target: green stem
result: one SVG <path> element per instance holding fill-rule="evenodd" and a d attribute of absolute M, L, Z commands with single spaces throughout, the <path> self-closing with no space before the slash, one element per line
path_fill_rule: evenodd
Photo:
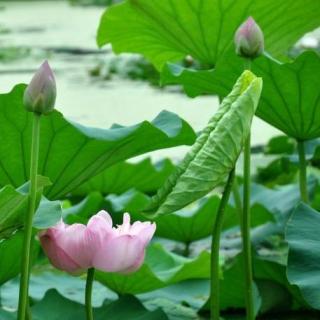
<path fill-rule="evenodd" d="M 30 263 L 31 265 L 30 256 L 31 249 L 32 231 L 32 226 L 34 213 L 36 208 L 37 186 L 37 176 L 38 164 L 39 150 L 40 128 L 40 121 L 41 115 L 33 112 L 33 125 L 32 138 L 31 153 L 30 176 L 29 201 L 28 206 L 28 210 L 25 218 L 23 251 L 22 254 L 22 265 L 20 283 L 19 299 L 18 314 L 18 320 L 25 320 L 27 310 L 28 298 L 29 285 L 30 271 Z"/>
<path fill-rule="evenodd" d="M 235 207 L 239 215 L 240 223 L 241 225 L 242 223 L 242 214 L 243 210 L 241 196 L 239 189 L 239 185 L 236 177 L 235 177 L 232 190 L 233 194 L 234 201 L 235 205 Z M 240 225 L 241 229 L 242 229 L 242 224 L 241 227 Z"/>
<path fill-rule="evenodd" d="M 185 247 L 183 252 L 183 256 L 188 257 L 190 253 L 190 242 L 186 242 L 188 243 L 185 243 Z"/>
<path fill-rule="evenodd" d="M 26 312 L 26 320 L 32 320 L 32 316 L 30 307 L 30 303 L 27 303 Z"/>
<path fill-rule="evenodd" d="M 92 301 L 92 291 L 94 276 L 95 269 L 94 268 L 90 268 L 87 272 L 86 286 L 85 291 L 85 299 L 86 315 L 86 319 L 89 320 L 93 320 Z"/>
<path fill-rule="evenodd" d="M 224 212 L 230 196 L 235 175 L 235 168 L 229 174 L 228 180 L 219 205 L 216 217 L 212 235 L 211 252 L 211 300 L 210 304 L 211 310 L 211 320 L 220 320 L 220 297 L 219 289 L 220 285 L 219 272 L 220 271 L 219 264 L 220 235 L 222 229 Z"/>
<path fill-rule="evenodd" d="M 309 201 L 307 183 L 307 165 L 305 153 L 305 148 L 304 141 L 300 140 L 302 141 L 298 141 L 298 145 L 299 163 L 300 170 L 299 174 L 299 178 L 300 190 L 301 200 L 308 204 Z"/>
<path fill-rule="evenodd" d="M 252 259 L 251 246 L 250 231 L 251 221 L 250 206 L 251 176 L 250 168 L 251 164 L 251 136 L 250 133 L 245 142 L 244 147 L 244 164 L 243 203 L 242 226 L 242 233 L 243 251 L 244 259 L 245 281 L 245 298 L 246 304 L 247 320 L 251 320 L 255 319 L 254 311 L 253 290 L 253 282 Z"/>
<path fill-rule="evenodd" d="M 251 63 L 252 63 L 251 59 L 245 59 L 244 62 L 244 69 L 247 70 L 251 70 Z"/>

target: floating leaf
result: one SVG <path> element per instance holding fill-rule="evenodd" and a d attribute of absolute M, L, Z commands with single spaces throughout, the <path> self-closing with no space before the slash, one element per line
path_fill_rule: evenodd
<path fill-rule="evenodd" d="M 126 0 L 121 4 L 108 8 L 101 18 L 97 39 L 99 46 L 110 43 L 116 53 L 127 52 L 141 53 L 146 57 L 159 69 L 168 61 L 175 62 L 184 58 L 189 55 L 206 65 L 215 66 L 233 42 L 234 33 L 240 24 L 250 15 L 254 17 L 264 31 L 265 39 L 265 45 L 269 52 L 275 56 L 282 56 L 299 38 L 319 25 L 320 5 L 318 1 L 310 0 L 296 0 L 292 3 L 285 0 L 243 0 L 231 1 L 205 0 L 164 0 L 160 1 L 140 0 Z"/>
<path fill-rule="evenodd" d="M 228 266 L 228 268 L 223 271 L 223 278 L 220 285 L 220 293 L 221 297 L 220 302 L 220 308 L 223 310 L 230 308 L 230 307 L 241 308 L 245 307 L 245 287 L 243 273 L 243 260 L 242 256 L 238 256 L 233 262 L 232 266 Z M 257 313 L 260 307 L 261 303 L 259 293 L 255 283 L 253 286 L 253 294 L 255 313 Z"/>
<path fill-rule="evenodd" d="M 67 320 L 75 320 L 73 319 L 85 320 L 85 306 L 77 302 L 68 299 L 55 289 L 51 289 L 46 292 L 44 297 L 33 305 L 31 309 L 32 313 L 32 318 L 36 320 L 41 320 L 45 319 L 50 320 L 56 320 L 60 319 Z M 160 309 L 152 311 L 147 310 L 138 299 L 132 296 L 124 296 L 115 301 L 108 302 L 106 301 L 101 307 L 93 309 L 94 319 L 99 320 L 105 320 L 106 318 L 114 320 L 121 320 L 125 319 L 136 320 L 168 320 L 168 318 L 164 312 Z M 0 320 L 12 320 L 16 319 L 16 312 L 8 312 L 0 309 Z M 82 283 L 81 293 L 82 297 L 85 284 L 83 280 Z M 69 281 L 70 276 L 64 280 Z"/>
<path fill-rule="evenodd" d="M 177 306 L 179 305 L 191 308 L 195 311 L 198 311 L 204 304 L 208 299 L 210 288 L 210 280 L 201 280 L 189 280 L 183 281 L 173 285 L 150 292 L 139 295 L 139 299 L 147 306 L 152 306 L 156 305 L 163 306 L 166 313 L 170 316 L 171 312 L 165 306 L 162 302 L 166 303 L 167 301 L 172 303 Z M 176 311 L 177 310 L 172 310 L 172 313 Z"/>
<path fill-rule="evenodd" d="M 237 81 L 232 91 L 223 101 L 218 111 L 210 121 L 175 172 L 170 176 L 165 184 L 154 198 L 148 210 L 157 212 L 155 214 L 171 213 L 202 197 L 211 191 L 225 180 L 230 172 L 234 167 L 250 129 L 252 119 L 258 103 L 262 86 L 262 80 L 255 77 L 250 71 L 245 71 Z"/>
<path fill-rule="evenodd" d="M 84 288 L 85 288 L 86 281 L 85 277 L 73 277 L 64 272 L 53 269 L 51 265 L 47 265 L 41 264 L 40 268 L 36 264 L 30 279 L 29 296 L 32 301 L 39 301 L 43 299 L 47 291 L 51 289 L 55 289 L 64 297 L 81 304 L 85 304 Z M 12 309 L 13 310 L 18 308 L 19 292 L 19 276 L 2 286 L 1 291 L 1 298 L 2 306 L 8 309 Z M 97 282 L 94 282 L 93 289 L 92 303 L 93 307 L 100 307 L 106 299 L 111 300 L 117 300 L 117 295 L 109 290 L 104 286 Z"/>
<path fill-rule="evenodd" d="M 186 243 L 190 243 L 197 240 L 205 238 L 211 235 L 216 213 L 221 199 L 217 196 L 213 196 L 201 200 L 194 204 L 169 215 L 159 215 L 152 220 L 157 224 L 156 234 L 157 236 Z M 146 221 L 150 219 L 141 213 L 146 206 L 150 203 L 150 198 L 143 194 L 134 190 L 131 190 L 120 196 L 109 195 L 106 200 L 111 204 L 112 211 L 119 213 L 129 212 L 133 220 Z M 238 212 L 232 207 L 228 205 L 226 208 L 226 218 L 224 222 L 224 229 L 236 226 L 238 222 Z"/>
<path fill-rule="evenodd" d="M 272 212 L 278 221 L 281 222 L 287 221 L 287 219 L 291 212 L 301 200 L 300 192 L 298 184 L 291 184 L 283 186 L 279 186 L 272 189 L 264 186 L 253 183 L 251 191 L 251 204 L 258 203 L 263 205 L 268 211 Z M 311 193 L 314 191 L 316 184 L 316 179 L 309 179 L 308 184 L 308 192 Z"/>
<path fill-rule="evenodd" d="M 294 153 L 294 152 L 296 148 L 296 141 L 293 139 L 287 136 L 282 135 L 280 136 L 276 136 L 271 138 L 268 142 L 264 148 L 264 153 L 270 155 L 288 154 L 287 155 Z"/>
<path fill-rule="evenodd" d="M 157 308 L 156 310 L 152 311 L 147 310 L 138 299 L 132 296 L 126 296 L 128 295 L 122 297 L 118 300 L 100 308 L 95 311 L 95 319 L 100 320 L 104 320 L 109 317 L 113 320 L 121 320 L 125 319 L 136 320 L 170 320 L 167 316 L 161 309 Z"/>
<path fill-rule="evenodd" d="M 152 311 L 155 307 L 159 307 L 164 310 L 164 311 L 167 315 L 169 319 L 178 320 L 182 319 L 185 320 L 193 320 L 197 319 L 198 320 L 200 319 L 197 313 L 197 310 L 192 309 L 184 303 L 180 304 L 178 304 L 170 299 L 166 298 L 156 298 L 151 300 L 144 303 L 146 307 L 151 309 Z"/>
<path fill-rule="evenodd" d="M 204 198 L 193 204 L 169 215 L 160 215 L 151 220 L 157 224 L 156 235 L 163 238 L 179 241 L 185 243 L 190 243 L 210 236 L 211 235 L 216 213 L 220 200 L 219 196 L 213 196 Z M 151 218 L 141 213 L 150 203 L 150 197 L 136 190 L 130 190 L 122 195 L 110 195 L 105 199 L 98 192 L 91 193 L 82 201 L 78 204 L 67 209 L 63 210 L 64 219 L 68 224 L 79 222 L 85 224 L 92 215 L 102 209 L 106 209 L 112 216 L 115 224 L 122 224 L 122 213 L 129 212 L 133 221 L 149 221 Z M 274 218 L 272 214 L 260 204 L 254 204 L 252 207 L 252 213 L 251 226 L 255 227 L 268 222 L 274 222 Z M 229 204 L 226 208 L 226 216 L 223 227 L 224 230 L 237 226 L 239 223 L 238 211 Z"/>
<path fill-rule="evenodd" d="M 72 320 L 76 319 L 83 320 L 85 319 L 85 308 L 83 305 L 67 299 L 60 295 L 56 290 L 53 289 L 48 291 L 43 299 L 35 304 L 32 308 L 33 319 L 38 320 L 44 320 L 42 319 L 53 320 L 61 319 L 68 320 Z M 130 319 L 135 320 L 169 320 L 162 310 L 148 311 L 143 306 L 135 297 L 129 296 L 124 296 L 118 300 L 102 306 L 93 310 L 95 319 L 99 320 L 103 320 L 107 318 L 114 320 Z"/>
<path fill-rule="evenodd" d="M 254 297 L 256 309 L 259 308 L 261 313 L 269 312 L 274 313 L 281 311 L 291 310 L 294 301 L 297 306 L 304 306 L 303 301 L 294 287 L 289 284 L 286 278 L 286 270 L 285 266 L 275 262 L 267 260 L 255 255 L 253 258 L 254 270 L 254 278 L 255 284 Z M 243 254 L 238 254 L 225 264 L 223 271 L 223 276 L 220 282 L 220 307 L 222 310 L 235 309 L 245 309 L 245 287 L 243 279 Z M 209 306 L 208 301 L 203 309 L 208 309 Z"/>
<path fill-rule="evenodd" d="M 298 286 L 303 296 L 310 306 L 316 309 L 320 310 L 320 242 L 319 232 L 320 228 L 320 213 L 304 204 L 300 204 L 294 211 L 287 224 L 286 239 L 289 245 L 289 251 L 287 273 L 288 279 L 290 283 Z"/>
<path fill-rule="evenodd" d="M 35 213 L 33 221 L 33 227 L 39 230 L 46 229 L 56 224 L 62 217 L 62 213 L 61 202 L 58 200 L 54 201 L 50 201 L 44 197 L 43 197 Z"/>
<path fill-rule="evenodd" d="M 211 235 L 217 211 L 220 201 L 219 197 L 215 196 L 204 200 L 190 208 L 187 207 L 169 215 L 159 215 L 154 220 L 157 226 L 156 234 L 161 237 L 186 243 L 188 243 L 205 238 Z M 227 206 L 223 229 L 224 230 L 237 225 L 239 221 L 237 210 L 230 206 Z M 139 219 L 139 216 L 136 216 L 133 212 L 132 217 Z"/>
<path fill-rule="evenodd" d="M 145 219 L 147 218 L 143 216 L 142 217 L 141 213 L 150 203 L 150 197 L 133 189 L 125 193 L 118 196 L 116 195 L 110 195 L 106 197 L 106 201 L 110 204 L 111 211 L 117 213 L 121 213 L 128 212 L 137 214 L 137 217 Z"/>
<path fill-rule="evenodd" d="M 273 299 L 272 295 L 270 296 L 268 290 L 263 290 L 263 296 L 267 296 L 268 300 L 270 297 L 274 302 L 279 308 L 283 307 L 287 307 L 287 310 L 290 309 L 290 304 L 299 306 L 304 307 L 308 307 L 296 286 L 289 284 L 286 273 L 286 266 L 287 250 L 283 256 L 284 257 L 277 257 L 281 255 L 281 251 L 275 250 L 271 253 L 275 256 L 258 256 L 258 255 L 254 257 L 254 274 L 261 284 L 261 280 L 265 281 L 266 280 L 272 281 L 274 283 L 278 284 L 278 289 L 276 286 L 276 291 L 284 292 L 284 288 L 287 292 L 285 295 L 281 294 L 282 297 L 287 295 L 286 304 L 282 300 L 283 306 L 279 305 L 279 301 Z M 267 301 L 263 301 L 264 306 L 268 305 Z M 277 292 L 274 292 L 274 296 L 277 296 Z M 279 261 L 284 260 L 283 263 Z"/>
<path fill-rule="evenodd" d="M 148 248 L 144 265 L 136 272 L 128 275 L 124 275 L 113 273 L 96 272 L 96 279 L 103 284 L 117 293 L 126 294 L 135 294 L 147 292 L 167 286 L 188 279 L 208 279 L 210 276 L 210 254 L 204 250 L 197 258 L 192 259 L 183 257 L 166 251 L 160 246 L 155 244 Z"/>
<path fill-rule="evenodd" d="M 98 192 L 91 192 L 87 197 L 77 204 L 73 206 L 63 210 L 63 218 L 66 223 L 70 224 L 77 223 L 81 223 L 86 224 L 88 220 L 91 216 L 95 214 L 99 211 L 106 208 L 106 201 L 102 195 Z"/>
<path fill-rule="evenodd" d="M 274 160 L 264 167 L 257 167 L 257 171 L 255 179 L 256 182 L 272 187 L 278 185 L 283 185 L 295 182 L 296 180 L 298 170 L 299 170 L 297 165 L 292 163 L 292 161 L 287 157 L 281 157 Z"/>
<path fill-rule="evenodd" d="M 139 124 L 127 127 L 116 125 L 107 130 L 86 127 L 66 120 L 58 111 L 54 111 L 50 115 L 42 117 L 41 124 L 40 152 L 39 165 L 39 174 L 48 177 L 53 184 L 45 190 L 45 195 L 50 199 L 59 199 L 80 185 L 106 168 L 118 162 L 149 151 L 185 144 L 190 144 L 194 142 L 195 134 L 189 125 L 175 114 L 165 111 L 161 113 L 151 122 L 145 121 Z M 28 180 L 32 121 L 32 114 L 25 111 L 22 102 L 22 96 L 26 85 L 18 85 L 9 93 L 0 95 L 0 138 L 2 142 L 0 146 L 0 185 L 10 184 L 16 187 L 21 185 Z"/>

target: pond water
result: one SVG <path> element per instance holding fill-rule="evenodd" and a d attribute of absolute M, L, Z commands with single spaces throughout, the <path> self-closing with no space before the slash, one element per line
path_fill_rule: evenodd
<path fill-rule="evenodd" d="M 112 55 L 111 48 L 107 48 L 102 52 L 98 50 L 95 40 L 96 31 L 100 17 L 104 9 L 100 7 L 79 7 L 71 6 L 65 1 L 18 2 L 14 1 L 5 1 L 0 3 L 3 8 L 0 12 L 1 47 L 11 47 L 21 50 L 26 48 L 31 50 L 29 54 L 23 54 L 19 59 L 4 61 L 0 61 L 0 92 L 7 92 L 17 83 L 29 81 L 32 73 L 46 57 L 52 66 L 56 74 L 58 90 L 57 107 L 65 116 L 83 124 L 100 127 L 108 127 L 114 122 L 126 125 L 133 124 L 140 121 L 153 119 L 161 110 L 166 109 L 177 113 L 191 124 L 196 131 L 204 127 L 208 119 L 216 110 L 219 104 L 216 97 L 202 97 L 191 99 L 176 91 L 168 90 L 160 90 L 144 82 L 114 78 L 110 81 L 98 81 L 89 76 L 89 71 L 99 63 Z M 271 137 L 279 132 L 256 117 L 253 126 L 253 145 L 265 143 Z M 173 150 L 159 151 L 155 153 L 155 157 L 164 155 L 176 156 L 182 152 L 180 147 Z M 88 54 L 74 54 L 75 50 L 83 52 Z"/>

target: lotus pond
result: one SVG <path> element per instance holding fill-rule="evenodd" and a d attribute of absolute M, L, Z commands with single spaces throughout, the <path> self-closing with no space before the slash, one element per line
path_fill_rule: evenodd
<path fill-rule="evenodd" d="M 274 320 L 320 320 L 320 55 L 320 0 L 236 0 L 74 0 L 69 1 L 0 1 L 0 314 L 0 320 L 105 320 L 261 319 Z"/>

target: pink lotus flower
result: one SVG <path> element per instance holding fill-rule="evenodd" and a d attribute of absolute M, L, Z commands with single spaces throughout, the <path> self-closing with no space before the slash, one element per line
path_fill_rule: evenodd
<path fill-rule="evenodd" d="M 124 213 L 123 224 L 117 227 L 112 227 L 112 219 L 106 211 L 101 211 L 89 220 L 87 226 L 80 224 L 66 225 L 61 221 L 55 226 L 39 234 L 40 238 L 41 244 L 51 263 L 57 268 L 73 274 L 79 274 L 85 271 L 89 268 L 95 268 L 107 272 L 113 272 L 128 273 L 136 271 L 142 264 L 144 260 L 145 249 L 154 234 L 156 227 L 155 223 L 145 222 L 135 222 L 130 226 L 130 214 Z"/>
<path fill-rule="evenodd" d="M 264 36 L 262 30 L 252 17 L 249 17 L 245 22 L 240 25 L 235 34 L 235 40 L 234 38 L 236 49 L 236 53 L 241 56 L 248 58 L 255 58 L 262 54 L 264 50 Z"/>
<path fill-rule="evenodd" d="M 27 110 L 31 112 L 35 112 L 41 114 L 46 114 L 52 111 L 54 108 L 56 97 L 56 85 L 54 75 L 47 61 L 45 61 L 34 75 L 30 83 L 25 90 L 23 99 L 24 105 Z"/>

